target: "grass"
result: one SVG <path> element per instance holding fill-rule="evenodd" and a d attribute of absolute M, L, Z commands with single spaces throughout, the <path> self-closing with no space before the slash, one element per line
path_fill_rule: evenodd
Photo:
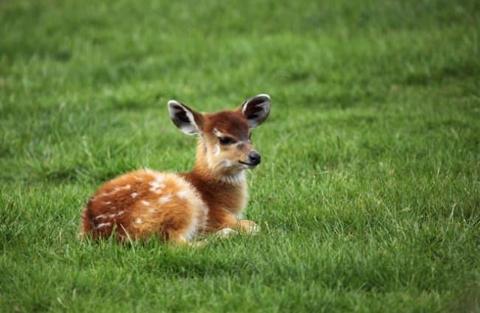
<path fill-rule="evenodd" d="M 279 1 L 91 1 L 22 0 L 0 2 L 0 312 L 192 312 L 480 312 L 480 58 L 480 6 L 478 1 Z M 166 101 L 174 97 L 204 112 L 237 106 L 244 98 L 266 91 L 274 98 L 270 120 L 255 131 L 254 140 L 265 161 L 250 176 L 249 218 L 261 224 L 264 232 L 253 238 L 244 236 L 212 243 L 202 249 L 171 249 L 154 240 L 121 247 L 113 242 L 83 243 L 76 240 L 80 211 L 88 197 L 102 181 L 139 166 L 172 171 L 186 171 L 194 161 L 194 139 L 182 135 L 167 118 Z"/>

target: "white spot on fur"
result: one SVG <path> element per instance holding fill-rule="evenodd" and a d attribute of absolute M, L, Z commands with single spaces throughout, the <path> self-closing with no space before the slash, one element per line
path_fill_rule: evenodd
<path fill-rule="evenodd" d="M 135 223 L 138 224 L 142 224 L 143 222 L 143 220 L 142 219 L 138 217 L 138 218 L 135 219 Z"/>
<path fill-rule="evenodd" d="M 178 198 L 184 199 L 188 199 L 187 198 L 189 194 L 189 190 L 183 190 L 181 191 L 176 194 Z"/>
<path fill-rule="evenodd" d="M 99 214 L 101 215 L 97 215 L 94 219 L 95 220 L 107 218 L 107 215 L 105 214 Z"/>
<path fill-rule="evenodd" d="M 155 175 L 155 180 L 153 180 L 159 183 L 162 183 L 166 180 L 165 179 L 164 175 L 158 173 L 156 174 Z"/>
<path fill-rule="evenodd" d="M 118 211 L 120 212 L 109 214 L 106 216 L 111 219 L 114 218 L 115 218 L 125 213 L 123 212 L 125 211 Z"/>
<path fill-rule="evenodd" d="M 137 181 L 143 181 L 143 178 L 139 176 L 135 175 L 133 175 L 133 178 Z"/>
<path fill-rule="evenodd" d="M 156 212 L 156 208 L 152 207 L 150 207 L 148 211 L 149 213 L 153 213 Z"/>
<path fill-rule="evenodd" d="M 157 194 L 161 194 L 162 192 L 162 190 L 160 189 L 150 188 L 149 190 L 154 193 Z"/>
<path fill-rule="evenodd" d="M 114 187 L 111 191 L 102 193 L 103 194 L 98 195 L 98 197 L 104 197 L 109 196 L 122 190 L 128 190 L 132 187 L 131 186 L 130 184 L 126 184 L 128 185 L 118 187 Z"/>
<path fill-rule="evenodd" d="M 133 199 L 137 197 L 138 195 L 138 193 L 137 192 L 133 192 L 131 195 L 131 196 Z"/>
<path fill-rule="evenodd" d="M 109 204 L 111 204 L 111 201 L 105 201 L 107 202 L 103 202 L 108 205 Z"/>
<path fill-rule="evenodd" d="M 146 206 L 149 206 L 150 204 L 150 202 L 145 200 L 142 200 L 141 203 Z"/>
<path fill-rule="evenodd" d="M 164 204 L 170 201 L 172 197 L 170 196 L 172 195 L 165 195 L 163 196 L 158 199 L 158 203 L 160 204 Z"/>
<path fill-rule="evenodd" d="M 159 174 L 155 174 L 155 179 L 149 183 L 150 187 L 150 191 L 155 193 L 160 194 L 162 189 L 165 188 L 164 180 L 165 180 L 164 176 Z"/>
<path fill-rule="evenodd" d="M 107 223 L 101 223 L 96 226 L 97 230 L 98 229 L 105 227 L 111 226 L 111 223 L 109 222 L 105 222 Z"/>
<path fill-rule="evenodd" d="M 151 188 L 149 189 L 160 189 L 165 187 L 165 184 L 164 184 L 160 182 L 154 181 L 149 184 Z"/>

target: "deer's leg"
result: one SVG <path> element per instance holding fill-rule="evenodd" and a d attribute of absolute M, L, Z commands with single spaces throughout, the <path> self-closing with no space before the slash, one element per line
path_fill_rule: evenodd
<path fill-rule="evenodd" d="M 260 227 L 254 222 L 249 220 L 239 220 L 238 222 L 239 226 L 238 227 L 241 231 L 246 233 L 249 234 L 255 234 L 259 232 L 260 231 Z"/>
<path fill-rule="evenodd" d="M 254 222 L 249 220 L 240 220 L 233 214 L 227 210 L 223 210 L 210 217 L 210 221 L 211 223 L 210 227 L 211 231 L 215 232 L 223 237 L 228 237 L 237 232 L 249 234 L 253 234 L 258 233 L 260 229 L 258 225 Z"/>

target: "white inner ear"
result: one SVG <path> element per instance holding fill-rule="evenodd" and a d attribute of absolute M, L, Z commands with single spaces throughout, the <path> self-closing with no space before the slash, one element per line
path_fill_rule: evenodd
<path fill-rule="evenodd" d="M 245 114 L 245 113 L 249 105 L 254 105 L 250 103 L 255 99 L 259 97 L 266 99 L 262 102 L 254 104 L 256 108 L 261 108 L 263 112 L 257 112 L 258 116 L 257 116 L 253 118 L 248 118 L 248 123 L 250 128 L 254 128 L 259 125 L 259 121 L 262 121 L 265 116 L 269 113 L 270 109 L 271 99 L 269 95 L 267 94 L 259 94 L 249 100 L 243 105 L 242 110 L 242 114 L 246 115 Z"/>
<path fill-rule="evenodd" d="M 264 112 L 267 113 L 268 113 L 270 109 L 270 105 L 271 99 L 269 95 L 267 94 L 258 94 L 245 103 L 242 108 L 242 114 L 245 114 L 245 111 L 249 104 L 252 100 L 258 97 L 262 97 L 266 98 L 266 100 L 260 103 L 259 103 L 255 105 L 261 107 Z"/>
<path fill-rule="evenodd" d="M 192 112 L 186 108 L 179 102 L 175 100 L 168 101 L 168 105 L 170 117 L 177 127 L 183 132 L 189 135 L 193 135 L 199 132 L 199 129 L 196 123 Z M 178 118 L 178 113 L 184 112 L 187 117 L 188 122 L 182 120 Z"/>

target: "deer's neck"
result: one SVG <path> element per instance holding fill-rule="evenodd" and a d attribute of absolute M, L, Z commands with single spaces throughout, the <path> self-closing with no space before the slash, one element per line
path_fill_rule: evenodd
<path fill-rule="evenodd" d="M 196 161 L 193 169 L 189 172 L 184 174 L 184 177 L 196 188 L 203 200 L 208 206 L 210 210 L 220 210 L 225 209 L 235 214 L 239 214 L 243 210 L 246 205 L 248 196 L 246 177 L 246 173 L 243 171 L 237 174 L 226 176 L 213 173 L 208 166 L 203 145 L 200 142 L 197 148 Z"/>

